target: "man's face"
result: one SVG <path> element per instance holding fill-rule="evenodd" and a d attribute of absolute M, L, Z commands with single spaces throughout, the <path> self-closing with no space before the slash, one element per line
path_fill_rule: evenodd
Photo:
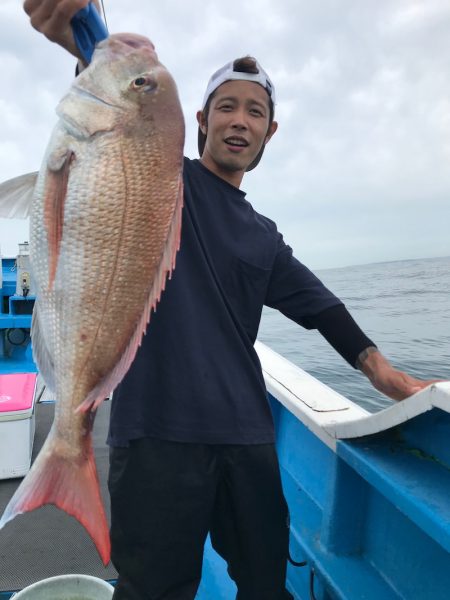
<path fill-rule="evenodd" d="M 269 104 L 269 97 L 265 89 L 259 83 L 237 80 L 224 82 L 216 91 L 211 100 L 207 124 L 201 111 L 196 115 L 202 131 L 207 134 L 205 146 L 201 161 L 210 170 L 233 185 L 239 187 L 246 169 L 252 162 L 258 154 L 263 144 L 267 143 L 277 128 L 277 124 L 273 122 L 269 128 L 270 109 Z"/>

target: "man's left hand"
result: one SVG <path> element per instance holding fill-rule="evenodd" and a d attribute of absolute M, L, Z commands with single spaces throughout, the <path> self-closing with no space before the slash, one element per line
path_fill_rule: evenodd
<path fill-rule="evenodd" d="M 434 380 L 424 381 L 415 378 L 402 371 L 395 369 L 389 362 L 377 349 L 373 348 L 372 352 L 363 351 L 360 356 L 358 363 L 358 367 L 369 379 L 375 388 L 387 396 L 395 400 L 402 400 L 418 392 L 428 386 L 440 380 Z"/>

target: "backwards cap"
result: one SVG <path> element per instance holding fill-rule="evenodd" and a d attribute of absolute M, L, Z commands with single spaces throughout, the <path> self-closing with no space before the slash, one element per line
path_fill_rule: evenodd
<path fill-rule="evenodd" d="M 240 80 L 254 82 L 260 84 L 267 92 L 274 106 L 275 104 L 275 90 L 273 84 L 266 72 L 254 58 L 250 57 L 245 57 L 252 62 L 251 68 L 258 72 L 255 73 L 236 70 L 236 64 L 246 59 L 238 59 L 228 63 L 213 74 L 209 80 L 203 100 L 202 107 L 203 111 L 211 95 L 218 87 L 227 81 L 234 80 Z M 199 155 L 202 156 L 204 150 L 206 139 L 206 135 L 198 128 L 198 147 Z M 264 150 L 264 144 L 261 151 L 247 169 L 249 171 L 256 167 L 260 160 Z"/>
<path fill-rule="evenodd" d="M 235 64 L 240 60 L 230 62 L 215 72 L 211 77 L 208 83 L 204 97 L 202 106 L 202 110 L 204 109 L 210 95 L 223 83 L 230 80 L 244 80 L 258 83 L 264 87 L 268 93 L 274 105 L 275 103 L 275 92 L 274 87 L 268 75 L 258 62 L 250 57 L 247 57 L 254 62 L 254 67 L 258 72 L 254 73 L 248 72 L 244 72 L 235 70 Z"/>

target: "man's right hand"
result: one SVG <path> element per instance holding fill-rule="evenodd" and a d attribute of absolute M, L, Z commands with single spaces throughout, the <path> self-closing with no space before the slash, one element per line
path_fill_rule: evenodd
<path fill-rule="evenodd" d="M 74 39 L 70 22 L 73 16 L 80 10 L 89 4 L 89 0 L 25 0 L 24 5 L 24 9 L 30 18 L 31 25 L 38 31 L 43 34 L 50 40 L 60 45 L 76 57 L 81 60 L 81 56 Z M 98 10 L 100 11 L 98 0 L 93 0 Z"/>

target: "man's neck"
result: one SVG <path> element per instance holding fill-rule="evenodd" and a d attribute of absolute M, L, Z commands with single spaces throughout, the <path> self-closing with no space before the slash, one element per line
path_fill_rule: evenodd
<path fill-rule="evenodd" d="M 203 156 L 200 159 L 201 164 L 217 176 L 233 186 L 239 189 L 243 179 L 244 175 L 244 171 L 232 171 L 220 168 L 214 163 Z"/>

